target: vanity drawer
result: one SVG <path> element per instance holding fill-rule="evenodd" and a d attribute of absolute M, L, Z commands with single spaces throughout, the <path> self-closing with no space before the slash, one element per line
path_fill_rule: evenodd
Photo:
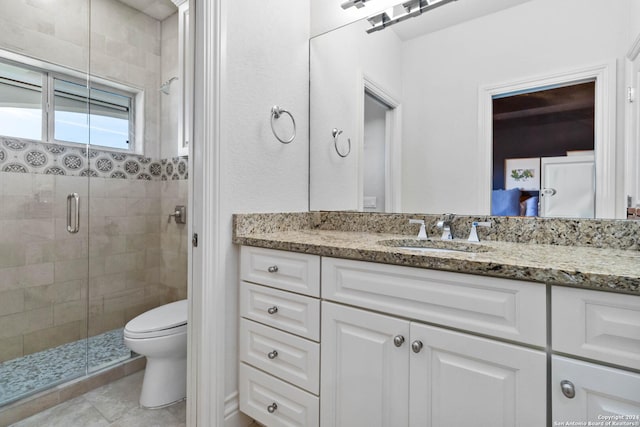
<path fill-rule="evenodd" d="M 553 287 L 552 292 L 552 349 L 556 351 L 575 355 L 636 369 L 640 369 L 640 297 L 636 296 L 562 287 Z"/>
<path fill-rule="evenodd" d="M 319 399 L 315 396 L 260 371 L 241 362 L 240 366 L 239 379 L 240 410 L 257 421 L 269 427 L 283 426 L 292 427 L 290 426 L 313 427 L 319 425 Z"/>
<path fill-rule="evenodd" d="M 243 246 L 241 250 L 241 280 L 256 283 L 315 297 L 320 297 L 320 256 L 262 248 Z"/>
<path fill-rule="evenodd" d="M 240 310 L 241 316 L 319 342 L 320 330 L 320 301 L 316 299 L 245 282 L 241 282 L 240 289 Z"/>
<path fill-rule="evenodd" d="M 320 355 L 319 344 L 254 322 L 246 319 L 241 319 L 240 330 L 240 360 L 245 362 L 317 395 L 319 391 L 319 359 Z"/>
<path fill-rule="evenodd" d="M 332 258 L 322 258 L 322 297 L 326 299 L 414 319 L 530 344 L 542 347 L 546 346 L 546 290 L 543 284 L 482 276 Z"/>

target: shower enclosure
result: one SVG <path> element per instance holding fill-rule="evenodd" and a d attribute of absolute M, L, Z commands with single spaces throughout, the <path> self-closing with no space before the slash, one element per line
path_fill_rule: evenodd
<path fill-rule="evenodd" d="M 178 13 L 172 2 L 160 1 L 154 17 L 116 0 L 59 0 L 47 1 L 17 0 L 0 4 L 0 407 L 50 387 L 118 364 L 133 357 L 123 343 L 122 329 L 128 320 L 154 307 L 186 297 L 187 277 L 187 248 L 186 225 L 166 221 L 176 205 L 187 205 L 187 157 L 180 157 L 177 123 L 180 91 L 159 92 L 160 84 L 178 74 Z"/>

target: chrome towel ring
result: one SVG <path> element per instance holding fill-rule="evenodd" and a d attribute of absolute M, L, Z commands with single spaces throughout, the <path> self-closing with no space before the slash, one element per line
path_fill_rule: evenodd
<path fill-rule="evenodd" d="M 274 135 L 280 142 L 284 144 L 288 144 L 294 140 L 296 136 L 296 123 L 294 118 L 290 112 L 276 105 L 271 108 L 271 128 Z M 274 120 L 279 119 L 282 114 L 286 114 L 290 117 L 293 124 L 293 132 L 292 136 L 288 139 L 282 139 L 276 132 L 274 126 Z"/>
<path fill-rule="evenodd" d="M 351 142 L 350 138 L 347 139 L 348 143 L 348 149 L 346 153 L 345 154 L 341 153 L 339 149 L 338 148 L 338 144 L 339 136 L 344 132 L 341 130 L 337 130 L 339 129 L 335 128 L 332 130 L 332 134 L 334 141 L 334 147 L 338 155 L 343 158 L 347 157 L 350 154 L 351 150 Z"/>

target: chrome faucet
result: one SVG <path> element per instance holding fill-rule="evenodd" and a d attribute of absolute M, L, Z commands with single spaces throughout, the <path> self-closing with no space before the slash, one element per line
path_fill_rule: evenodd
<path fill-rule="evenodd" d="M 417 238 L 419 240 L 427 240 L 428 238 L 426 231 L 425 220 L 411 219 L 409 221 L 410 224 L 421 224 L 421 225 Z"/>
<path fill-rule="evenodd" d="M 444 214 L 444 219 L 440 221 L 437 222 L 437 227 L 443 229 L 443 232 L 441 238 L 443 240 L 452 240 L 453 236 L 451 228 L 451 223 L 454 217 L 454 214 Z"/>
<path fill-rule="evenodd" d="M 477 227 L 480 226 L 487 227 L 491 227 L 491 222 L 483 222 L 473 221 L 468 241 L 473 242 L 478 242 L 480 241 L 477 233 Z"/>

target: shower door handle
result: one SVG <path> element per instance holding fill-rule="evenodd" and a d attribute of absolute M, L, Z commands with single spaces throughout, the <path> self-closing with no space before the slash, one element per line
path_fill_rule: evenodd
<path fill-rule="evenodd" d="M 67 231 L 73 234 L 78 233 L 79 229 L 80 222 L 79 199 L 78 193 L 72 193 L 67 196 Z M 72 226 L 72 220 L 75 215 L 75 220 Z"/>

